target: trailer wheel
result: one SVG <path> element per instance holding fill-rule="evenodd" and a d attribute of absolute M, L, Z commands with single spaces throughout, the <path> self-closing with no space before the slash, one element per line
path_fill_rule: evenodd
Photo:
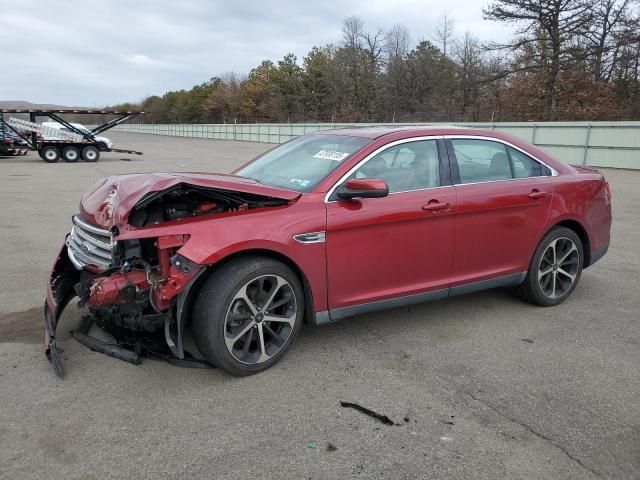
<path fill-rule="evenodd" d="M 100 154 L 99 150 L 95 147 L 91 146 L 86 146 L 82 151 L 82 157 L 85 161 L 90 162 L 97 162 L 100 156 Z"/>
<path fill-rule="evenodd" d="M 43 160 L 48 163 L 54 163 L 58 161 L 60 157 L 60 153 L 57 147 L 51 146 L 47 146 L 39 151 L 39 153 Z"/>
<path fill-rule="evenodd" d="M 62 156 L 66 162 L 68 162 L 73 163 L 78 161 L 80 157 L 80 152 L 78 148 L 73 146 L 68 146 L 64 148 L 62 152 Z"/>

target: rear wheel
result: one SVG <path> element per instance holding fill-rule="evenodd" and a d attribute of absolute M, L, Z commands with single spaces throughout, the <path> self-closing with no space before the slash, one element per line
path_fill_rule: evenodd
<path fill-rule="evenodd" d="M 78 148 L 73 146 L 68 146 L 63 149 L 62 155 L 65 161 L 68 162 L 73 163 L 78 161 L 80 157 L 80 152 Z"/>
<path fill-rule="evenodd" d="M 43 160 L 48 163 L 54 163 L 58 161 L 60 157 L 60 151 L 55 147 L 51 146 L 47 146 L 42 149 L 38 152 Z"/>
<path fill-rule="evenodd" d="M 99 150 L 95 147 L 92 146 L 88 146 L 83 149 L 82 153 L 82 157 L 85 161 L 90 162 L 95 162 L 99 160 L 100 154 Z"/>
<path fill-rule="evenodd" d="M 536 250 L 530 265 L 525 281 L 516 288 L 520 297 L 527 302 L 542 306 L 552 306 L 560 303 L 567 299 L 576 287 L 582 273 L 584 255 L 582 242 L 575 232 L 565 227 L 554 227 L 543 239 Z"/>
<path fill-rule="evenodd" d="M 196 345 L 208 361 L 234 375 L 245 376 L 265 370 L 275 364 L 286 352 L 301 328 L 304 309 L 303 290 L 295 273 L 286 265 L 271 259 L 259 257 L 247 257 L 228 263 L 212 274 L 203 286 L 195 305 L 193 315 L 193 328 Z"/>

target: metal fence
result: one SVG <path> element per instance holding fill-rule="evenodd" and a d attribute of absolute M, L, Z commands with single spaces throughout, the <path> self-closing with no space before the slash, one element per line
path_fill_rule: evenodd
<path fill-rule="evenodd" d="M 523 138 L 548 151 L 560 159 L 568 163 L 605 167 L 640 169 L 640 122 L 578 122 L 510 123 L 457 123 L 453 125 L 493 129 Z M 183 137 L 273 143 L 281 143 L 307 133 L 337 128 L 372 126 L 381 126 L 387 124 L 337 124 L 315 123 L 313 124 L 122 124 L 114 129 L 119 131 Z M 421 123 L 419 124 L 391 124 L 395 126 L 444 125 L 435 123 Z"/>

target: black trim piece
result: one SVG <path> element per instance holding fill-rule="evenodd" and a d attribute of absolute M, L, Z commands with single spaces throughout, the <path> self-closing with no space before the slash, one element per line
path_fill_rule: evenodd
<path fill-rule="evenodd" d="M 607 244 L 599 249 L 591 253 L 591 256 L 589 264 L 585 266 L 585 268 L 589 267 L 595 263 L 603 257 L 607 252 L 609 248 L 610 243 L 608 241 Z"/>
<path fill-rule="evenodd" d="M 440 186 L 449 186 L 453 184 L 451 174 L 450 160 L 447 151 L 444 139 L 440 138 L 436 138 L 436 142 L 439 160 L 439 166 Z"/>
<path fill-rule="evenodd" d="M 446 298 L 449 294 L 449 288 L 438 290 L 378 301 L 357 305 L 350 306 L 329 310 L 330 321 L 333 322 L 352 316 L 380 310 L 400 307 Z"/>
<path fill-rule="evenodd" d="M 329 311 L 325 310 L 326 311 L 315 312 L 314 317 L 311 321 L 310 323 L 315 326 L 319 326 L 324 325 L 331 323 L 331 319 L 329 315 Z"/>
<path fill-rule="evenodd" d="M 515 170 L 511 153 L 512 148 L 507 145 L 503 144 L 508 159 L 511 173 L 511 178 L 513 179 L 517 178 L 515 175 Z"/>
<path fill-rule="evenodd" d="M 515 286 L 523 282 L 526 277 L 527 271 L 508 275 L 481 281 L 465 284 L 453 287 L 451 287 L 449 296 L 454 296 L 461 295 L 478 291 L 491 289 L 501 287 Z"/>
<path fill-rule="evenodd" d="M 458 164 L 457 163 L 457 159 L 454 152 L 453 146 L 450 139 L 445 137 L 444 141 L 446 146 L 448 161 L 449 159 L 450 172 L 452 184 L 456 185 L 461 183 Z"/>
<path fill-rule="evenodd" d="M 315 312 L 315 316 L 311 323 L 315 326 L 320 326 L 339 321 L 345 318 L 361 314 L 427 302 L 478 291 L 502 287 L 516 286 L 525 280 L 527 273 L 526 271 L 485 280 L 461 285 L 454 287 L 442 289 L 400 297 L 323 311 L 319 312 Z"/>
<path fill-rule="evenodd" d="M 80 343 L 91 350 L 100 353 L 137 365 L 141 364 L 141 358 L 136 352 L 129 350 L 118 345 L 109 344 L 97 338 L 88 335 L 90 329 L 93 324 L 93 319 L 89 316 L 85 316 L 81 320 L 77 328 L 71 332 L 71 335 Z"/>
<path fill-rule="evenodd" d="M 175 316 L 176 322 L 176 338 L 174 339 L 169 325 L 165 323 L 165 340 L 172 353 L 180 360 L 185 360 L 185 354 L 183 344 L 183 339 L 187 316 L 190 312 L 190 304 L 188 301 L 193 287 L 196 283 L 207 270 L 204 266 L 195 263 L 180 255 L 173 256 L 172 262 L 175 267 L 175 261 L 180 260 L 183 270 L 185 266 L 192 270 L 197 268 L 199 271 L 188 282 L 183 290 L 178 294 L 176 312 Z"/>

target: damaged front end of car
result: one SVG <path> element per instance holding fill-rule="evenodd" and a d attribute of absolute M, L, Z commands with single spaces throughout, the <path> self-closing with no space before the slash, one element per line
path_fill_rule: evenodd
<path fill-rule="evenodd" d="M 91 349 L 137 364 L 144 348 L 161 356 L 170 354 L 175 359 L 184 359 L 183 337 L 185 300 L 192 284 L 204 270 L 205 266 L 196 264 L 176 252 L 189 239 L 184 234 L 134 240 L 103 242 L 106 235 L 75 216 L 73 228 L 59 254 L 50 279 L 45 312 L 45 339 L 46 353 L 58 375 L 62 377 L 63 371 L 55 341 L 57 323 L 65 307 L 74 296 L 79 298 L 79 306 L 86 306 L 89 313 L 72 333 L 73 337 Z M 116 346 L 89 336 L 88 332 L 93 323 L 116 338 Z M 107 251 L 112 248 L 113 260 L 107 263 L 96 257 Z M 157 343 L 158 335 L 162 331 L 168 352 L 163 352 L 165 345 Z"/>
<path fill-rule="evenodd" d="M 198 177 L 188 182 L 181 176 L 151 174 L 132 178 L 128 176 L 106 179 L 90 189 L 81 202 L 79 214 L 73 217 L 73 225 L 58 255 L 49 280 L 44 312 L 46 354 L 59 378 L 65 374 L 56 342 L 56 329 L 63 310 L 75 296 L 80 307 L 87 307 L 88 313 L 71 333 L 74 338 L 90 349 L 136 364 L 140 363 L 142 356 L 160 357 L 186 365 L 203 366 L 203 362 L 199 362 L 186 353 L 183 344 L 183 335 L 188 313 L 188 301 L 194 285 L 206 270 L 206 265 L 199 264 L 181 254 L 180 250 L 190 239 L 190 233 L 157 235 L 159 225 L 170 225 L 172 233 L 183 222 L 196 222 L 217 215 L 264 207 L 285 205 L 289 200 L 251 192 L 231 191 L 224 181 L 210 184 Z M 109 343 L 89 335 L 89 331 L 94 324 L 115 338 L 115 343 Z M 147 236 L 150 229 L 155 232 L 153 236 Z"/>

